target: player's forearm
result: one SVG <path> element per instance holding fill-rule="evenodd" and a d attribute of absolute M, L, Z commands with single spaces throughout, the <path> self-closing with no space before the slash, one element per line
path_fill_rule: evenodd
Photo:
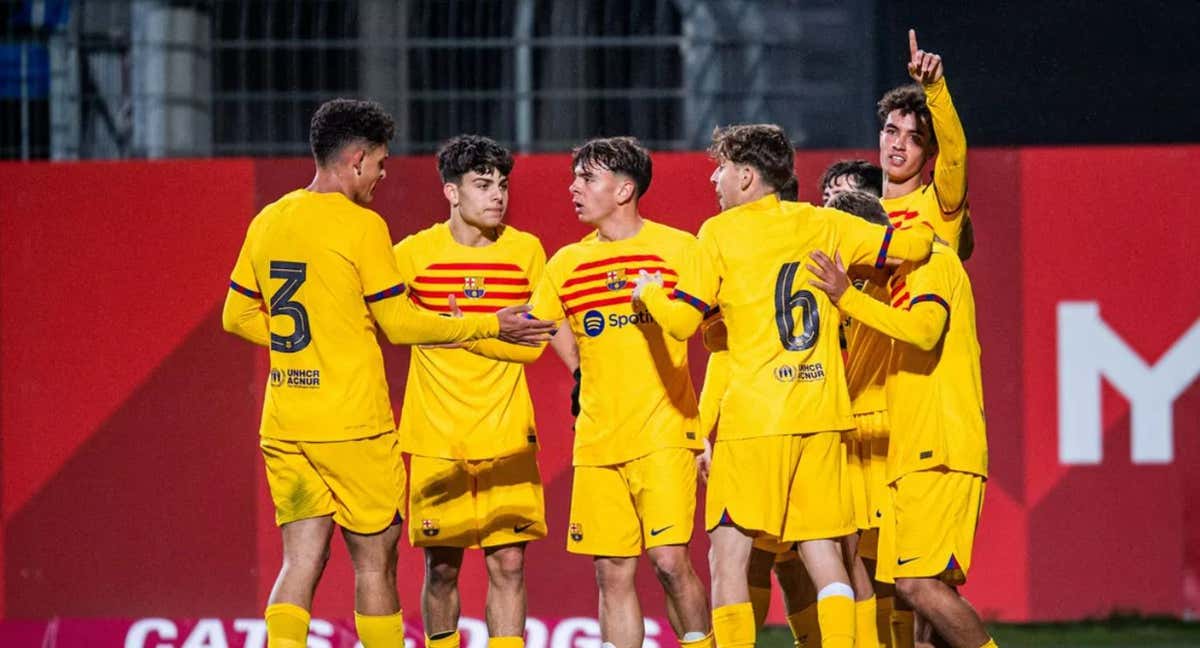
<path fill-rule="evenodd" d="M 580 368 L 580 358 L 578 346 L 574 339 L 573 333 L 568 322 L 563 319 L 557 332 L 551 337 L 549 344 L 560 358 L 569 372 L 573 372 Z"/>
<path fill-rule="evenodd" d="M 891 229 L 890 241 L 884 244 L 883 256 L 904 261 L 920 261 L 928 257 L 931 253 L 934 236 L 933 228 L 926 226 L 918 226 L 914 228 L 903 230 Z"/>
<path fill-rule="evenodd" d="M 641 294 L 641 299 L 652 316 L 663 330 L 676 339 L 683 341 L 687 340 L 696 332 L 703 318 L 703 312 L 693 305 L 681 300 L 672 300 L 662 285 L 652 284 L 645 286 Z"/>
<path fill-rule="evenodd" d="M 924 86 L 927 105 L 931 113 L 932 123 L 938 146 L 938 154 L 935 166 L 934 181 L 938 199 L 943 211 L 947 213 L 953 213 L 961 207 L 966 194 L 966 168 L 967 154 L 965 133 L 952 101 L 944 77 L 937 82 Z"/>
<path fill-rule="evenodd" d="M 536 361 L 542 354 L 545 348 L 544 344 L 536 346 L 525 346 L 512 344 L 495 339 L 486 339 L 469 342 L 464 348 L 474 354 L 495 360 L 527 364 Z"/>
<path fill-rule="evenodd" d="M 240 337 L 257 345 L 266 347 L 270 347 L 269 315 L 263 309 L 261 300 L 248 297 L 231 290 L 227 294 L 222 313 L 222 322 L 224 330 Z"/>
<path fill-rule="evenodd" d="M 914 304 L 910 310 L 897 309 L 876 300 L 852 287 L 847 290 L 838 303 L 839 309 L 860 323 L 880 332 L 896 340 L 911 344 L 925 351 L 933 349 L 941 338 L 948 321 L 948 313 L 943 305 L 928 300 Z"/>
<path fill-rule="evenodd" d="M 703 386 L 699 398 L 699 415 L 702 432 L 706 437 L 710 435 L 718 419 L 721 400 L 730 383 L 729 370 L 729 355 L 727 351 L 713 352 L 709 357 L 706 369 Z"/>
<path fill-rule="evenodd" d="M 373 316 L 391 344 L 400 345 L 437 344 L 464 342 L 497 336 L 499 332 L 499 319 L 493 315 L 471 316 L 450 318 L 435 315 L 417 308 L 403 295 L 371 303 L 369 307 Z"/>

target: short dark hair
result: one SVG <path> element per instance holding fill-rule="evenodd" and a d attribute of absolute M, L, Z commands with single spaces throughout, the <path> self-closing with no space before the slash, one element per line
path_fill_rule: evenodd
<path fill-rule="evenodd" d="M 310 123 L 310 148 L 318 165 L 324 165 L 347 144 L 356 141 L 363 141 L 372 146 L 385 145 L 394 137 L 395 127 L 393 118 L 377 102 L 339 98 L 325 102 L 315 112 Z"/>
<path fill-rule="evenodd" d="M 798 200 L 798 180 L 794 175 L 785 182 L 783 186 L 779 187 L 777 191 L 780 200 L 795 202 Z"/>
<path fill-rule="evenodd" d="M 902 115 L 915 114 L 919 125 L 927 131 L 930 146 L 936 145 L 936 136 L 932 124 L 932 117 L 927 105 L 923 88 L 916 84 L 907 84 L 892 89 L 885 93 L 877 105 L 877 115 L 882 126 L 886 123 L 888 115 L 895 110 L 899 110 Z"/>
<path fill-rule="evenodd" d="M 839 160 L 830 165 L 821 176 L 819 188 L 822 192 L 836 180 L 843 177 L 848 178 L 854 189 L 872 194 L 878 197 L 882 197 L 882 171 L 879 166 L 862 159 Z"/>
<path fill-rule="evenodd" d="M 789 179 L 794 176 L 794 149 L 783 128 L 773 124 L 746 124 L 714 128 L 709 152 L 714 158 L 752 167 L 757 170 L 765 182 L 777 191 L 785 186 Z"/>
<path fill-rule="evenodd" d="M 590 140 L 573 150 L 572 167 L 588 167 L 597 166 L 608 170 L 615 174 L 623 174 L 633 179 L 636 185 L 638 199 L 649 189 L 652 178 L 652 162 L 649 152 L 634 137 L 622 136 L 620 137 L 598 138 Z"/>
<path fill-rule="evenodd" d="M 873 224 L 886 226 L 890 226 L 890 221 L 886 211 L 878 198 L 868 193 L 860 191 L 841 192 L 829 200 L 826 206 L 835 209 L 855 215 Z"/>
<path fill-rule="evenodd" d="M 499 171 L 500 175 L 508 176 L 515 164 L 511 152 L 490 138 L 477 135 L 459 135 L 445 142 L 437 151 L 437 167 L 443 183 L 460 183 L 463 175 L 472 171 L 482 175 L 487 174 L 494 170 Z"/>

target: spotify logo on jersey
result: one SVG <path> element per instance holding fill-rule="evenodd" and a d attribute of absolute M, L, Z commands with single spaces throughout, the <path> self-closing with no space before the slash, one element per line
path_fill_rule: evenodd
<path fill-rule="evenodd" d="M 605 319 L 603 314 L 597 310 L 591 310 L 586 312 L 583 318 L 583 327 L 586 334 L 590 337 L 595 337 L 601 334 L 605 327 Z"/>

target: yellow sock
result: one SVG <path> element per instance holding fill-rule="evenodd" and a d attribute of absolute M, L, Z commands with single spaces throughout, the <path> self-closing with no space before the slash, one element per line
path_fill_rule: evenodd
<path fill-rule="evenodd" d="M 456 630 L 445 637 L 432 638 L 426 634 L 426 644 L 427 648 L 459 648 L 461 639 L 460 633 Z"/>
<path fill-rule="evenodd" d="M 364 648 L 378 648 L 404 646 L 404 630 L 403 611 L 388 615 L 362 615 L 355 611 L 355 625 L 359 639 Z"/>
<path fill-rule="evenodd" d="M 268 648 L 305 648 L 307 643 L 308 628 L 311 617 L 309 612 L 297 605 L 286 603 L 277 603 L 267 606 L 264 616 L 267 628 Z"/>
<path fill-rule="evenodd" d="M 689 641 L 681 639 L 679 641 L 681 648 L 715 648 L 714 634 L 710 631 L 707 635 L 700 639 Z"/>
<path fill-rule="evenodd" d="M 910 610 L 893 610 L 890 623 L 893 648 L 914 648 L 914 613 Z"/>
<path fill-rule="evenodd" d="M 821 637 L 816 602 L 801 610 L 792 614 L 787 617 L 788 624 L 793 634 L 795 648 L 801 648 L 821 646 Z"/>
<path fill-rule="evenodd" d="M 994 639 L 989 638 L 989 641 L 979 648 L 998 648 L 998 643 L 997 645 Z"/>
<path fill-rule="evenodd" d="M 854 602 L 855 624 L 855 648 L 881 648 L 876 627 L 876 598 L 873 596 L 865 600 Z"/>
<path fill-rule="evenodd" d="M 712 613 L 713 625 L 713 633 L 717 645 L 721 648 L 737 648 L 742 647 L 753 648 L 756 640 L 756 629 L 754 625 L 754 613 L 751 603 L 747 602 L 717 607 Z"/>
<path fill-rule="evenodd" d="M 880 645 L 884 648 L 893 648 L 891 634 L 891 616 L 893 608 L 894 597 L 887 597 L 877 598 L 876 626 L 876 630 Z"/>
<path fill-rule="evenodd" d="M 505 636 L 503 637 L 490 637 L 487 644 L 488 648 L 524 648 L 525 645 L 523 636 Z"/>
<path fill-rule="evenodd" d="M 753 608 L 756 628 L 762 628 L 768 615 L 771 598 L 771 589 L 751 586 L 749 589 L 750 601 Z"/>
<path fill-rule="evenodd" d="M 855 648 L 855 607 L 853 598 L 841 594 L 826 596 L 818 600 L 817 607 L 819 624 L 821 631 L 823 648 Z"/>

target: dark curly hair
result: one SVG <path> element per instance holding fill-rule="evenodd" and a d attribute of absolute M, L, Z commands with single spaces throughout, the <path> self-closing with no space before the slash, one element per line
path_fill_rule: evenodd
<path fill-rule="evenodd" d="M 849 191 L 840 193 L 832 198 L 826 206 L 835 209 L 855 215 L 873 224 L 886 226 L 890 226 L 890 220 L 878 197 L 862 191 Z"/>
<path fill-rule="evenodd" d="M 795 202 L 798 200 L 798 180 L 794 175 L 785 182 L 783 186 L 779 187 L 777 191 L 780 200 Z"/>
<path fill-rule="evenodd" d="M 514 165 L 514 160 L 510 151 L 488 137 L 476 135 L 459 135 L 445 142 L 437 151 L 437 167 L 443 183 L 461 183 L 462 176 L 471 171 L 484 175 L 496 170 L 503 176 L 509 176 Z"/>
<path fill-rule="evenodd" d="M 716 159 L 750 166 L 757 170 L 767 184 L 777 191 L 785 187 L 794 174 L 794 149 L 783 128 L 773 124 L 749 124 L 714 128 L 709 153 Z"/>
<path fill-rule="evenodd" d="M 623 137 L 597 138 L 588 141 L 573 150 L 572 167 L 586 168 L 594 166 L 606 169 L 615 174 L 623 174 L 635 181 L 638 199 L 648 190 L 652 179 L 652 162 L 649 152 L 633 137 Z"/>
<path fill-rule="evenodd" d="M 885 93 L 877 105 L 877 116 L 882 127 L 886 123 L 888 115 L 894 110 L 899 110 L 902 115 L 915 114 L 919 125 L 927 132 L 930 146 L 936 146 L 936 137 L 932 124 L 932 118 L 926 103 L 924 91 L 920 85 L 914 84 L 907 84 L 892 89 Z"/>
<path fill-rule="evenodd" d="M 879 166 L 862 159 L 853 159 L 834 162 L 823 173 L 820 180 L 819 188 L 822 192 L 838 178 L 845 177 L 850 179 L 850 184 L 857 190 L 873 194 L 878 197 L 882 195 L 882 171 Z"/>
<path fill-rule="evenodd" d="M 310 146 L 317 164 L 323 166 L 346 145 L 357 140 L 364 141 L 373 146 L 385 145 L 394 137 L 395 127 L 393 118 L 377 102 L 339 98 L 325 102 L 315 112 L 310 123 Z"/>

